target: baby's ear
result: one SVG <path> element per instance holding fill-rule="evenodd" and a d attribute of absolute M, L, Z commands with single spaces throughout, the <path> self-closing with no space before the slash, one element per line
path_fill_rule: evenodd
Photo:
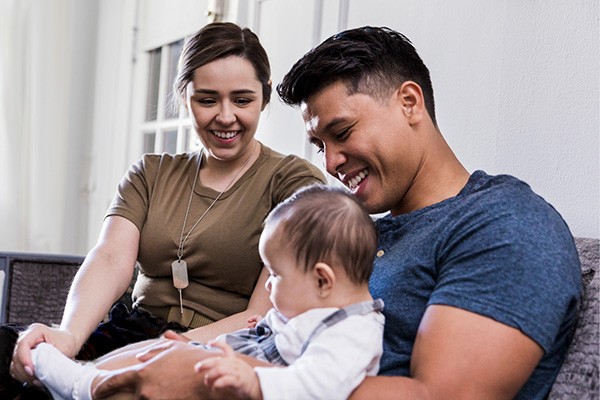
<path fill-rule="evenodd" d="M 320 297 L 327 297 L 330 293 L 335 283 L 336 278 L 333 269 L 327 264 L 323 262 L 318 262 L 313 269 L 313 273 L 317 281 Z"/>

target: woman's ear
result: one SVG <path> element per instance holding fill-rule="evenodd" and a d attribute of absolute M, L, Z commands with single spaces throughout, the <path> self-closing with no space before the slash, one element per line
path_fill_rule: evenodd
<path fill-rule="evenodd" d="M 316 280 L 318 287 L 320 297 L 327 297 L 331 292 L 335 284 L 336 279 L 335 274 L 332 268 L 327 264 L 322 262 L 318 262 L 313 269 L 313 274 Z"/>
<path fill-rule="evenodd" d="M 268 101 L 264 101 L 267 99 L 263 99 L 262 107 L 261 108 L 261 113 L 265 109 L 269 102 Z M 270 78 L 267 84 L 268 84 L 268 86 L 272 88 L 272 81 Z"/>
<path fill-rule="evenodd" d="M 401 85 L 396 94 L 401 106 L 410 126 L 417 124 L 423 120 L 425 113 L 427 113 L 422 90 L 418 84 L 412 81 L 406 81 Z"/>

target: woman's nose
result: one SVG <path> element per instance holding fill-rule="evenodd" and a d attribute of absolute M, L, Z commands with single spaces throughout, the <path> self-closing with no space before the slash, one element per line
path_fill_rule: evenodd
<path fill-rule="evenodd" d="M 216 121 L 221 124 L 225 126 L 231 125 L 235 122 L 236 118 L 235 114 L 231 105 L 227 103 L 223 103 L 220 108 L 216 117 Z"/>

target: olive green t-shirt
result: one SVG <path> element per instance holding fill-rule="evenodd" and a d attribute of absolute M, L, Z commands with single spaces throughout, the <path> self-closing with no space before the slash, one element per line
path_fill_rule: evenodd
<path fill-rule="evenodd" d="M 245 310 L 262 268 L 258 250 L 258 243 L 264 218 L 275 206 L 301 187 L 315 183 L 326 183 L 320 170 L 310 163 L 296 156 L 284 156 L 261 144 L 260 156 L 229 190 L 224 193 L 195 228 L 185 242 L 183 258 L 188 264 L 189 286 L 183 290 L 183 305 L 213 320 L 217 320 Z M 133 222 L 141 233 L 138 257 L 140 272 L 133 291 L 134 305 L 157 307 L 179 306 L 179 291 L 173 286 L 171 265 L 177 258 L 183 223 L 199 160 L 199 152 L 172 155 L 168 154 L 147 154 L 130 168 L 118 186 L 117 192 L 106 216 L 119 215 Z M 205 186 L 198 180 L 191 203 L 184 236 L 220 193 Z"/>

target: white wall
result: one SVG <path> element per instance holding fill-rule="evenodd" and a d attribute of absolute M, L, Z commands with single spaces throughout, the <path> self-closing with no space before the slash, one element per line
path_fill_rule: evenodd
<path fill-rule="evenodd" d="M 387 25 L 406 34 L 414 43 L 432 72 L 440 129 L 468 169 L 483 169 L 491 173 L 510 173 L 525 180 L 560 211 L 576 236 L 599 237 L 600 213 L 599 130 L 599 33 L 598 2 L 591 0 L 458 1 L 355 0 L 229 0 L 226 19 L 239 21 L 255 29 L 271 56 L 274 85 L 278 82 L 294 61 L 315 44 L 341 28 L 365 25 Z M 203 11 L 209 0 L 54 0 L 38 1 L 12 0 L 13 4 L 31 4 L 24 14 L 31 18 L 19 23 L 26 34 L 24 51 L 30 51 L 34 41 L 40 50 L 28 54 L 37 66 L 57 60 L 33 80 L 26 78 L 23 92 L 11 94 L 19 101 L 33 100 L 14 131 L 6 131 L 10 148 L 1 150 L 19 170 L 0 185 L 1 213 L 4 236 L 0 236 L 0 250 L 57 252 L 85 254 L 96 240 L 103 216 L 119 180 L 135 156 L 132 134 L 139 122 L 140 84 L 144 80 L 143 47 L 162 44 L 193 31 L 205 23 Z M 277 150 L 304 155 L 318 164 L 318 160 L 307 150 L 299 111 L 283 107 L 274 96 L 260 126 L 259 138 Z M 6 190 L 17 191 L 19 201 L 4 202 Z M 29 142 L 20 136 L 22 126 L 36 133 Z M 29 73 L 26 64 L 21 71 L 14 71 L 15 78 Z M 26 59 L 16 48 L 13 57 Z M 140 32 L 135 42 L 134 27 Z"/>
<path fill-rule="evenodd" d="M 445 0 L 414 1 L 402 0 L 353 0 L 300 2 L 293 0 L 265 0 L 260 3 L 259 18 L 255 18 L 260 36 L 270 52 L 274 65 L 274 81 L 278 82 L 291 63 L 309 49 L 308 44 L 317 28 L 321 41 L 341 27 L 356 27 L 364 25 L 388 26 L 409 36 L 430 70 L 434 86 L 438 122 L 442 133 L 470 172 L 480 168 L 492 174 L 509 173 L 526 181 L 561 213 L 576 236 L 599 237 L 600 213 L 599 130 L 599 2 L 586 0 L 513 1 Z M 264 136 L 282 149 L 297 148 L 302 129 L 298 111 L 288 111 L 262 124 L 271 130 Z"/>
<path fill-rule="evenodd" d="M 85 246 L 86 212 L 84 187 L 87 175 L 85 157 L 90 140 L 91 112 L 95 98 L 92 84 L 94 72 L 94 51 L 97 28 L 97 2 L 88 0 L 4 0 L 0 5 L 1 45 L 0 76 L 0 141 L 1 151 L 0 195 L 2 199 L 0 211 L 0 250 L 75 253 Z"/>
<path fill-rule="evenodd" d="M 439 0 L 422 1 L 381 1 L 385 6 L 373 8 L 363 1 L 350 1 L 348 26 L 387 25 L 406 34 L 413 42 L 431 71 L 437 105 L 438 123 L 445 137 L 469 170 L 483 169 L 491 173 L 510 173 L 526 181 L 561 213 L 576 236 L 599 237 L 600 205 L 599 150 L 599 78 L 600 74 L 599 33 L 599 7 L 597 1 L 582 0 L 518 1 L 491 1 L 465 0 L 450 2 Z"/>

